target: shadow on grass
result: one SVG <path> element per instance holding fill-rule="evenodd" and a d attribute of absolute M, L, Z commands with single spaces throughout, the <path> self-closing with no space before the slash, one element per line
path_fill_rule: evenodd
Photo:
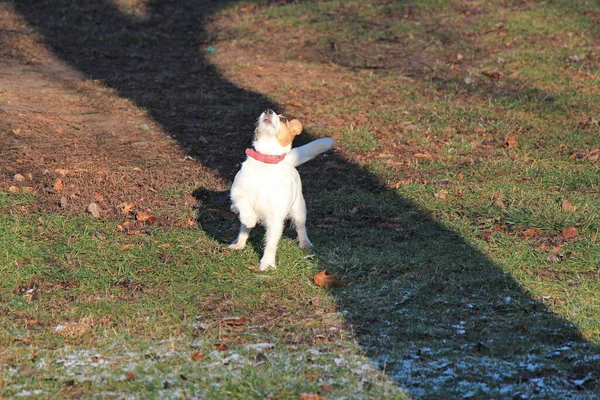
<path fill-rule="evenodd" d="M 598 392 L 599 369 L 591 356 L 599 350 L 584 340 L 576 328 L 550 312 L 543 303 L 533 298 L 509 275 L 466 242 L 458 233 L 448 230 L 415 205 L 381 186 L 376 176 L 332 153 L 301 167 L 309 210 L 309 231 L 322 263 L 331 270 L 341 271 L 349 277 L 353 284 L 331 293 L 347 313 L 348 326 L 368 356 L 389 375 L 416 396 L 465 395 L 496 396 L 520 394 L 548 396 L 547 389 L 555 387 L 576 395 L 581 391 Z M 203 19 L 230 2 L 222 1 L 151 1 L 147 18 L 127 17 L 109 1 L 57 0 L 15 1 L 15 8 L 39 33 L 57 55 L 90 78 L 100 79 L 139 106 L 147 109 L 152 117 L 176 137 L 184 151 L 221 176 L 231 180 L 251 139 L 252 122 L 263 109 L 277 107 L 259 94 L 239 88 L 221 76 L 204 55 L 210 34 L 203 29 Z M 200 212 L 200 224 L 213 236 L 226 242 L 223 232 L 230 230 L 232 220 Z M 228 196 L 201 188 L 195 193 L 205 207 L 228 212 Z M 228 132 L 241 133 L 239 141 L 223 135 Z"/>

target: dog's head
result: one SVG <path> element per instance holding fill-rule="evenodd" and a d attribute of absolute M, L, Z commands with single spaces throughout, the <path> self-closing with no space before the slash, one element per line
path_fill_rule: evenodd
<path fill-rule="evenodd" d="M 260 140 L 262 136 L 271 137 L 276 137 L 279 144 L 283 147 L 290 146 L 295 136 L 299 135 L 302 131 L 303 127 L 300 121 L 296 119 L 288 120 L 285 116 L 276 114 L 273 110 L 267 108 L 260 116 L 257 122 L 257 126 L 255 132 L 255 140 Z"/>

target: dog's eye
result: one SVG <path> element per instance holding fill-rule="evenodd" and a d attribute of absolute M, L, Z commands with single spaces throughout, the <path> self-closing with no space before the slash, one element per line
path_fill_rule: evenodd
<path fill-rule="evenodd" d="M 284 116 L 279 116 L 281 122 L 286 123 L 288 122 L 288 119 Z"/>

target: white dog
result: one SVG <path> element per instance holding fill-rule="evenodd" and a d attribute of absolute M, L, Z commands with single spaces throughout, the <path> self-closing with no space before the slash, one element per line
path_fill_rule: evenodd
<path fill-rule="evenodd" d="M 239 215 L 241 226 L 238 238 L 228 247 L 238 250 L 244 248 L 251 229 L 259 222 L 266 226 L 266 247 L 259 266 L 260 271 L 276 268 L 275 257 L 278 244 L 283 231 L 285 219 L 289 218 L 295 223 L 300 247 L 312 247 L 305 228 L 306 216 L 306 207 L 300 177 L 295 167 L 308 161 L 331 148 L 334 141 L 328 138 L 319 139 L 300 147 L 292 149 L 292 141 L 302 130 L 302 124 L 296 119 L 289 121 L 283 115 L 278 115 L 269 109 L 262 113 L 258 120 L 253 145 L 255 150 L 246 149 L 248 157 L 235 177 L 231 190 L 232 210 Z"/>

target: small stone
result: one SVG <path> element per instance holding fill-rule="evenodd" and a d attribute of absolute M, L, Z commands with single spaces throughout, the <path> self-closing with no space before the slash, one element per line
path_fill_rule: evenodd
<path fill-rule="evenodd" d="M 68 203 L 67 197 L 63 196 L 60 199 L 60 206 L 63 210 L 64 209 L 67 207 Z"/>

